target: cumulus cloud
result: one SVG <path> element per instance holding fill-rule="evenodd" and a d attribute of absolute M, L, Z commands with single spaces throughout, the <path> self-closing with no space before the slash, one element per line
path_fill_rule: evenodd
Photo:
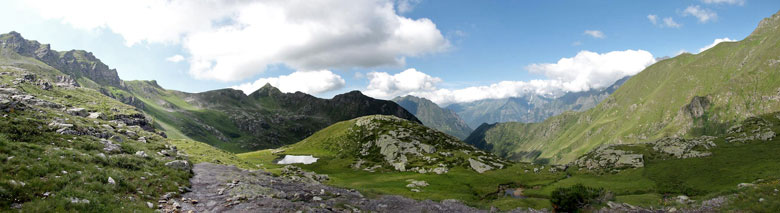
<path fill-rule="evenodd" d="M 594 38 L 597 38 L 602 39 L 606 37 L 604 33 L 598 30 L 585 30 L 584 33 L 585 34 L 590 36 Z"/>
<path fill-rule="evenodd" d="M 659 18 L 657 15 L 653 14 L 648 14 L 647 19 L 654 25 L 659 27 L 678 28 L 682 26 L 671 17 L 662 18 L 659 23 Z"/>
<path fill-rule="evenodd" d="M 651 53 L 643 50 L 626 50 L 624 51 L 614 51 L 601 54 L 588 51 L 582 51 L 572 58 L 562 58 L 556 63 L 534 64 L 527 66 L 528 71 L 542 74 L 551 79 L 562 82 L 561 85 L 565 91 L 581 91 L 588 90 L 592 88 L 601 88 L 609 86 L 617 80 L 628 75 L 634 75 L 656 61 Z"/>
<path fill-rule="evenodd" d="M 680 28 L 681 26 L 681 24 L 679 24 L 671 17 L 668 17 L 663 19 L 663 22 L 664 20 L 663 26 L 673 28 Z"/>
<path fill-rule="evenodd" d="M 281 92 L 294 92 L 298 91 L 310 94 L 319 94 L 339 89 L 345 87 L 345 80 L 340 76 L 328 70 L 320 70 L 316 71 L 297 71 L 287 75 L 282 75 L 277 77 L 265 78 L 261 78 L 253 82 L 230 87 L 234 89 L 241 90 L 246 94 L 250 94 L 260 88 L 267 84 L 277 87 Z"/>
<path fill-rule="evenodd" d="M 185 58 L 181 55 L 175 54 L 177 55 L 174 55 L 165 59 L 165 60 L 170 62 L 177 63 L 183 61 Z"/>
<path fill-rule="evenodd" d="M 704 51 L 713 47 L 722 42 L 735 42 L 736 40 L 731 39 L 727 37 L 723 38 L 719 38 L 714 40 L 711 44 L 706 46 L 699 49 L 699 53 L 703 52 Z"/>
<path fill-rule="evenodd" d="M 717 13 L 711 10 L 705 8 L 701 8 L 701 7 L 697 5 L 693 5 L 688 7 L 682 12 L 683 16 L 693 16 L 697 18 L 701 23 L 705 23 L 709 21 L 717 19 Z"/>
<path fill-rule="evenodd" d="M 647 17 L 650 22 L 654 25 L 657 25 L 658 21 L 658 16 L 653 14 L 649 14 Z"/>
<path fill-rule="evenodd" d="M 364 91 L 365 94 L 376 98 L 389 99 L 411 93 L 422 91 L 432 91 L 436 89 L 436 84 L 442 81 L 440 78 L 430 76 L 413 68 L 402 71 L 397 74 L 391 75 L 385 72 L 369 72 L 366 76 L 369 80 L 369 84 Z"/>
<path fill-rule="evenodd" d="M 745 2 L 745 0 L 702 0 L 703 3 L 710 4 L 723 4 L 738 5 L 742 6 Z"/>
<path fill-rule="evenodd" d="M 111 0 L 78 0 L 70 1 L 48 0 L 31 0 L 23 2 L 46 18 L 58 19 L 77 28 L 90 30 L 107 29 L 122 36 L 129 46 L 145 42 L 181 45 L 189 56 L 190 74 L 196 78 L 229 81 L 241 80 L 264 71 L 268 65 L 282 64 L 297 70 L 314 70 L 336 68 L 395 66 L 404 65 L 405 58 L 444 51 L 451 45 L 431 20 L 424 18 L 414 19 L 401 16 L 396 10 L 395 2 L 390 0 L 329 0 L 317 1 L 255 0 L 216 1 L 204 0 L 137 0 L 133 1 Z"/>
<path fill-rule="evenodd" d="M 483 86 L 476 86 L 453 90 L 437 88 L 437 84 L 442 82 L 441 78 L 434 77 L 413 69 L 409 69 L 394 75 L 382 72 L 376 72 L 368 74 L 369 84 L 363 93 L 376 98 L 387 99 L 405 95 L 413 95 L 427 98 L 440 105 L 488 99 L 493 99 L 513 97 L 520 97 L 528 95 L 540 95 L 550 97 L 559 96 L 566 92 L 574 92 L 609 86 L 619 79 L 629 75 L 634 75 L 653 63 L 655 59 L 651 53 L 643 50 L 627 50 L 625 51 L 615 51 L 601 54 L 588 51 L 582 51 L 572 58 L 562 58 L 557 63 L 534 64 L 527 66 L 528 71 L 544 74 L 548 79 L 527 81 L 505 81 Z"/>

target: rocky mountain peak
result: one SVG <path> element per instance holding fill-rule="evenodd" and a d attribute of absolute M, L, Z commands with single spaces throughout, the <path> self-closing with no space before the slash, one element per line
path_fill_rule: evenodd
<path fill-rule="evenodd" d="M 13 31 L 9 33 L 0 35 L 0 48 L 10 50 L 22 56 L 31 57 L 39 60 L 77 79 L 80 77 L 85 77 L 99 84 L 117 87 L 121 87 L 121 81 L 115 69 L 111 69 L 94 56 L 91 52 L 80 50 L 73 50 L 66 52 L 60 56 L 57 51 L 51 50 L 50 44 L 42 44 L 36 41 L 24 39 L 20 33 Z"/>
<path fill-rule="evenodd" d="M 279 89 L 273 86 L 269 83 L 266 83 L 265 85 L 254 92 L 249 96 L 254 96 L 267 97 L 274 96 L 282 93 Z"/>

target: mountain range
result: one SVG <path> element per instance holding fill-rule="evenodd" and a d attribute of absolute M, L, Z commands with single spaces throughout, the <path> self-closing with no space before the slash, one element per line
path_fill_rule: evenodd
<path fill-rule="evenodd" d="M 611 86 L 604 88 L 598 88 L 580 92 L 569 92 L 559 97 L 549 98 L 537 95 L 529 95 L 525 96 L 499 99 L 489 99 L 463 103 L 457 103 L 449 105 L 445 108 L 453 111 L 463 119 L 467 123 L 470 128 L 474 129 L 485 123 L 490 124 L 500 122 L 512 122 L 531 123 L 540 122 L 552 116 L 560 114 L 567 111 L 581 111 L 589 109 L 595 106 L 610 95 L 626 81 L 631 77 L 627 76 L 618 80 Z"/>
<path fill-rule="evenodd" d="M 233 152 L 243 152 L 276 147 L 297 142 L 319 130 L 336 122 L 367 115 L 379 114 L 392 115 L 420 123 L 416 117 L 392 101 L 379 100 L 368 97 L 357 91 L 338 95 L 331 99 L 322 99 L 303 93 L 284 93 L 268 84 L 247 96 L 239 90 L 225 89 L 196 93 L 189 93 L 164 89 L 154 81 L 124 81 L 119 78 L 115 69 L 110 69 L 91 53 L 80 50 L 61 52 L 50 49 L 50 45 L 24 39 L 18 32 L 0 35 L 3 50 L 8 58 L 30 57 L 37 63 L 42 63 L 64 72 L 82 86 L 95 89 L 108 96 L 137 107 L 153 117 L 156 125 L 168 135 L 174 138 L 190 139 L 205 142 L 219 148 Z"/>

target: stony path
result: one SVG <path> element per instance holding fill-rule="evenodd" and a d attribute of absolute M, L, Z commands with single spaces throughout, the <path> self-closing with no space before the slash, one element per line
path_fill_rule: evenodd
<path fill-rule="evenodd" d="M 453 200 L 446 200 L 441 202 L 427 201 L 418 201 L 398 196 L 381 196 L 375 199 L 364 198 L 358 191 L 330 187 L 319 183 L 313 180 L 300 177 L 274 176 L 267 172 L 242 170 L 233 166 L 228 166 L 206 163 L 194 165 L 193 171 L 196 175 L 191 179 L 192 185 L 192 191 L 175 200 L 174 206 L 178 206 L 183 213 L 191 210 L 197 212 L 351 212 L 487 212 L 488 211 L 473 208 Z"/>

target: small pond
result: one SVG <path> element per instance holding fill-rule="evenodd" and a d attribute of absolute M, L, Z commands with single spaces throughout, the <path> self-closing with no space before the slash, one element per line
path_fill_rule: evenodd
<path fill-rule="evenodd" d="M 311 164 L 317 161 L 319 159 L 317 158 L 316 158 L 311 155 L 286 155 L 285 157 L 277 162 L 277 164 L 295 164 L 299 163 L 306 164 Z"/>

